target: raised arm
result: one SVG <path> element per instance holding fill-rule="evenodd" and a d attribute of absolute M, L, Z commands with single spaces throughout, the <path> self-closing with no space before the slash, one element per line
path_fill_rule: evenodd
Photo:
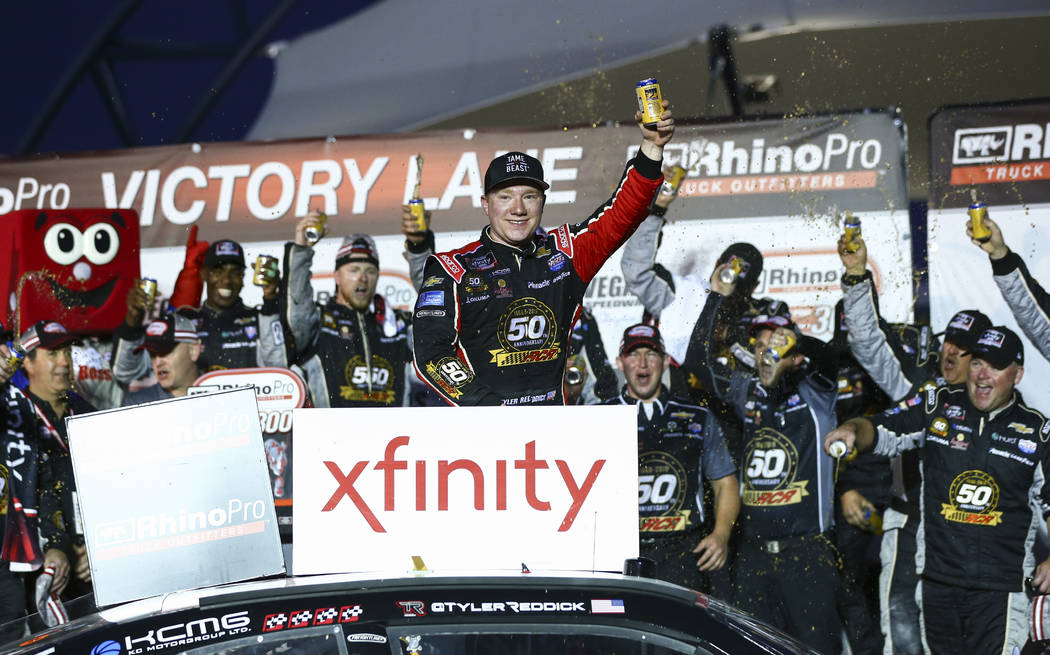
<path fill-rule="evenodd" d="M 1020 328 L 1046 359 L 1050 360 L 1050 296 L 1031 275 L 1023 259 L 1006 246 L 1000 228 L 992 219 L 984 218 L 984 225 L 989 228 L 991 235 L 986 241 L 973 240 L 972 223 L 967 221 L 967 234 L 973 242 L 989 255 L 994 279 Z"/>
<path fill-rule="evenodd" d="M 860 247 L 854 252 L 846 251 L 844 236 L 838 243 L 840 257 L 846 268 L 842 281 L 845 314 L 850 349 L 855 359 L 868 373 L 876 384 L 893 400 L 899 400 L 909 395 L 918 384 L 925 381 L 916 378 L 925 377 L 925 371 L 918 371 L 900 358 L 892 346 L 887 324 L 880 320 L 877 295 L 872 274 L 866 267 L 867 259 L 866 246 L 860 237 L 855 238 Z"/>
<path fill-rule="evenodd" d="M 314 292 L 311 281 L 314 248 L 308 244 L 305 235 L 306 228 L 320 225 L 319 214 L 311 213 L 298 222 L 295 229 L 294 241 L 285 244 L 283 267 L 278 298 L 280 319 L 283 326 L 285 337 L 291 336 L 295 354 L 290 356 L 290 361 L 295 361 L 304 350 L 314 343 L 318 336 L 320 323 L 320 309 L 314 300 Z"/>
<path fill-rule="evenodd" d="M 573 226 L 563 226 L 556 232 L 567 231 L 556 235 L 563 242 L 571 242 L 572 255 L 577 272 L 584 282 L 589 282 L 607 260 L 629 237 L 648 214 L 648 208 L 663 179 L 661 167 L 663 148 L 674 133 L 674 120 L 665 100 L 665 112 L 654 128 L 645 127 L 641 121 L 641 112 L 635 112 L 643 142 L 637 155 L 628 163 L 620 182 L 608 200 L 596 209 L 586 221 Z"/>

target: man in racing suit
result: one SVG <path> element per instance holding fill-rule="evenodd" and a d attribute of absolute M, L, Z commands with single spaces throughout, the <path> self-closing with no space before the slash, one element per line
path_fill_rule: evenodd
<path fill-rule="evenodd" d="M 1022 258 L 1010 250 L 1004 241 L 1000 228 L 991 219 L 985 218 L 984 223 L 992 233 L 986 241 L 973 240 L 972 222 L 967 220 L 967 234 L 976 246 L 988 253 L 994 279 L 1015 318 L 1019 327 L 1045 358 L 1050 359 L 1050 296 L 1032 276 Z"/>
<path fill-rule="evenodd" d="M 429 257 L 413 317 L 416 373 L 451 405 L 494 405 L 563 404 L 563 373 L 568 350 L 569 331 L 577 319 L 586 287 L 610 255 L 621 245 L 642 220 L 662 178 L 661 167 L 663 148 L 675 130 L 670 111 L 666 111 L 653 128 L 645 127 L 636 113 L 643 139 L 638 153 L 629 163 L 613 195 L 584 222 L 538 234 L 547 187 L 539 160 L 515 151 L 495 158 L 487 168 L 481 206 L 489 221 L 479 240 L 455 250 Z"/>
<path fill-rule="evenodd" d="M 247 307 L 240 298 L 245 268 L 244 251 L 238 242 L 222 239 L 209 245 L 203 256 L 203 269 L 199 276 L 205 281 L 205 300 L 199 308 L 187 306 L 180 308 L 178 313 L 192 322 L 201 343 L 197 364 L 202 372 L 231 368 L 252 368 L 260 366 L 288 366 L 284 334 L 277 312 L 276 287 L 264 292 L 264 303 L 261 309 Z M 129 288 L 125 319 L 113 334 L 116 342 L 112 364 L 114 378 L 125 387 L 151 373 L 150 359 L 135 349 L 144 341 L 145 329 L 142 323 L 147 309 L 147 296 L 138 283 Z M 184 269 L 180 274 L 178 284 L 183 287 L 176 295 L 186 298 L 194 297 L 187 290 L 191 269 Z"/>
<path fill-rule="evenodd" d="M 828 535 L 833 525 L 834 505 L 833 460 L 821 451 L 822 436 L 835 424 L 837 358 L 821 340 L 800 335 L 797 327 L 786 317 L 762 315 L 753 319 L 754 355 L 758 365 L 756 378 L 738 368 L 726 375 L 707 347 L 713 340 L 715 317 L 722 302 L 733 290 L 718 278 L 724 263 L 712 275 L 712 290 L 699 318 L 690 349 L 697 352 L 698 360 L 686 363 L 693 373 L 731 405 L 743 423 L 743 453 L 740 462 L 743 481 L 740 546 L 735 565 L 736 587 L 733 603 L 826 654 L 839 653 L 841 644 L 839 613 L 836 605 L 839 583 L 837 559 Z M 778 351 L 776 362 L 769 357 L 769 349 Z"/>
<path fill-rule="evenodd" d="M 305 373 L 315 407 L 386 407 L 407 405 L 411 362 L 409 318 L 389 305 L 384 297 L 375 293 L 379 274 L 378 252 L 372 238 L 360 233 L 346 237 L 336 255 L 335 274 L 336 292 L 323 307 L 316 304 L 311 279 L 311 268 L 314 250 L 305 237 L 307 228 L 320 228 L 320 215 L 312 212 L 297 223 L 293 241 L 285 245 L 284 270 L 279 297 L 282 316 L 294 338 L 296 361 Z"/>
<path fill-rule="evenodd" d="M 604 404 L 638 405 L 640 554 L 657 562 L 657 577 L 689 588 L 708 591 L 707 572 L 722 568 L 727 560 L 730 534 L 740 508 L 739 484 L 735 466 L 725 445 L 718 420 L 710 410 L 673 399 L 661 382 L 663 370 L 671 364 L 658 329 L 642 323 L 625 329 L 617 362 L 627 381 L 620 395 Z M 713 528 L 705 537 L 700 537 L 705 521 L 703 492 L 701 484 L 705 478 L 713 488 L 715 518 Z"/>
<path fill-rule="evenodd" d="M 207 245 L 198 277 L 204 281 L 205 298 L 201 306 L 181 308 L 181 313 L 194 321 L 203 347 L 198 363 L 202 371 L 263 366 L 288 366 L 284 336 L 277 311 L 275 284 L 264 287 L 262 308 L 247 307 L 240 298 L 246 267 L 243 247 L 235 241 L 224 239 L 209 244 L 196 242 L 188 243 L 185 268 L 180 274 L 172 299 L 173 305 L 199 296 L 199 286 L 195 295 L 188 289 L 192 282 L 198 282 L 193 274 L 196 265 L 192 261 L 192 248 Z M 139 341 L 146 298 L 136 284 L 129 292 L 126 319 L 116 332 L 116 336 L 127 341 Z M 264 333 L 268 334 L 269 348 L 259 338 Z M 145 374 L 149 371 L 146 365 L 139 374 Z M 119 350 L 113 361 L 118 361 L 121 356 Z M 131 380 L 119 379 L 126 384 Z"/>
<path fill-rule="evenodd" d="M 1035 574 L 1035 586 L 1044 593 L 1050 589 L 1050 559 L 1036 566 L 1031 549 L 1038 523 L 1050 513 L 1050 486 L 1044 486 L 1044 472 L 1050 461 L 1050 424 L 1042 414 L 1026 406 L 1014 389 L 1023 374 L 1023 346 L 1016 334 L 1001 325 L 985 330 L 974 345 L 966 383 L 927 389 L 875 418 L 853 418 L 825 436 L 825 449 L 840 440 L 849 448 L 892 456 L 905 449 L 922 449 L 921 519 L 919 528 L 918 557 L 925 645 L 931 653 L 1010 653 L 1023 646 L 1027 636 L 1025 577 Z"/>
<path fill-rule="evenodd" d="M 846 271 L 842 278 L 844 308 L 850 349 L 854 357 L 892 402 L 899 402 L 922 390 L 965 381 L 970 362 L 970 351 L 977 339 L 992 324 L 986 315 L 976 310 L 958 311 L 947 324 L 940 346 L 928 326 L 892 326 L 880 318 L 873 275 L 867 268 L 867 252 L 863 239 L 857 236 L 849 249 L 844 236 L 838 242 L 838 251 Z M 879 585 L 881 618 L 885 654 L 914 655 L 921 651 L 919 609 L 914 598 L 918 577 L 914 564 L 919 516 L 919 451 L 905 451 L 893 463 L 893 498 L 883 517 L 883 535 L 880 551 L 882 567 Z M 854 504 L 870 504 L 869 499 L 853 493 Z"/>

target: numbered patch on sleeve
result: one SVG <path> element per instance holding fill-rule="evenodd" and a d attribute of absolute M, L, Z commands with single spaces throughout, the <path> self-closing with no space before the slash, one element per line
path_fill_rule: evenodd
<path fill-rule="evenodd" d="M 458 398 L 462 395 L 460 388 L 474 380 L 474 373 L 459 359 L 455 357 L 446 357 L 434 362 L 427 362 L 426 371 L 431 380 L 449 397 Z"/>

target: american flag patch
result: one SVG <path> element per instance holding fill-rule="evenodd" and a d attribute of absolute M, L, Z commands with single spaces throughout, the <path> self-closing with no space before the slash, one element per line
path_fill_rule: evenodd
<path fill-rule="evenodd" d="M 624 601 L 620 599 L 591 599 L 591 614 L 625 614 Z"/>
<path fill-rule="evenodd" d="M 264 620 L 264 624 L 262 630 L 264 632 L 283 630 L 287 621 L 287 616 L 284 612 L 275 614 L 267 615 Z"/>

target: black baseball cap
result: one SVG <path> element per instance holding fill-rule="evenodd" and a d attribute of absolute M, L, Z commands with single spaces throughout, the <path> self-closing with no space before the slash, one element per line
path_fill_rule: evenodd
<path fill-rule="evenodd" d="M 145 337 L 142 343 L 134 348 L 134 352 L 145 350 L 157 355 L 165 355 L 172 351 L 178 343 L 198 343 L 199 339 L 194 322 L 190 319 L 180 314 L 172 313 L 150 323 L 145 330 Z"/>
<path fill-rule="evenodd" d="M 550 188 L 544 180 L 543 168 L 539 160 L 534 157 L 518 151 L 512 151 L 494 158 L 490 163 L 485 174 L 484 189 L 486 194 L 496 187 L 504 185 L 509 182 L 518 182 L 532 185 L 544 191 Z"/>
<path fill-rule="evenodd" d="M 662 354 L 666 353 L 663 340 L 659 332 L 658 328 L 643 323 L 630 326 L 624 331 L 619 350 L 620 355 L 626 354 L 636 347 L 643 346 L 649 347 L 653 350 Z"/>
<path fill-rule="evenodd" d="M 207 250 L 204 259 L 204 268 L 216 268 L 227 263 L 233 263 L 242 268 L 246 268 L 244 253 L 243 249 L 240 244 L 233 240 L 223 239 L 212 243 Z"/>
<path fill-rule="evenodd" d="M 971 350 L 972 357 L 984 360 L 992 364 L 996 369 L 1003 369 L 1013 362 L 1019 365 L 1024 365 L 1024 350 L 1023 343 L 1016 333 L 1004 326 L 994 326 L 982 332 Z"/>
<path fill-rule="evenodd" d="M 986 315 L 977 310 L 963 310 L 956 313 L 948 323 L 946 329 L 934 336 L 939 337 L 943 336 L 945 341 L 949 341 L 969 351 L 973 348 L 977 341 L 984 332 L 992 327 L 992 322 Z"/>
<path fill-rule="evenodd" d="M 27 354 L 39 347 L 51 350 L 59 348 L 67 344 L 77 341 L 77 337 L 69 332 L 60 322 L 43 320 L 36 323 L 25 331 L 19 340 L 22 350 Z"/>
<path fill-rule="evenodd" d="M 740 278 L 750 283 L 757 282 L 763 269 L 763 257 L 761 253 L 754 245 L 744 242 L 738 242 L 732 244 L 726 248 L 716 261 L 716 266 L 723 264 L 729 261 L 731 257 L 735 256 L 748 263 L 748 271 L 741 271 Z"/>

